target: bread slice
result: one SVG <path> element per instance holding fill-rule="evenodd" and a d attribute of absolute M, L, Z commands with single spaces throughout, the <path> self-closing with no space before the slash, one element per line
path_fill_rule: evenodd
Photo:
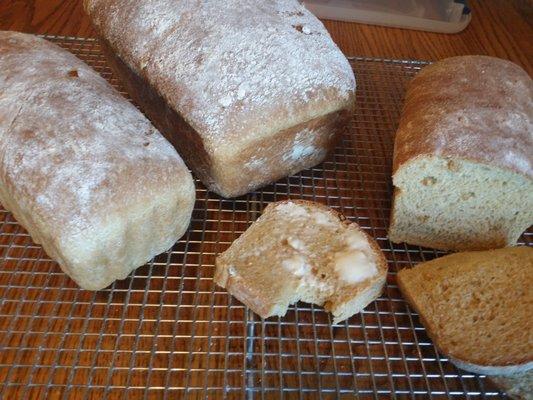
<path fill-rule="evenodd" d="M 389 234 L 390 240 L 445 250 L 463 251 L 492 249 L 516 244 L 519 237 L 533 222 L 533 81 L 524 70 L 509 61 L 483 56 L 467 56 L 446 59 L 424 68 L 411 82 L 407 91 L 405 103 L 395 142 L 393 169 L 394 197 Z"/>
<path fill-rule="evenodd" d="M 398 284 L 403 294 L 409 303 L 420 315 L 421 320 L 435 344 L 457 367 L 476 373 L 491 375 L 507 375 L 527 371 L 533 367 L 533 293 L 531 289 L 533 282 L 533 248 L 525 247 L 512 247 L 502 249 L 479 252 L 457 253 L 420 264 L 413 268 L 401 270 L 397 276 Z"/>
<path fill-rule="evenodd" d="M 274 316 L 284 316 L 290 304 L 302 301 L 322 306 L 333 314 L 334 324 L 342 321 L 361 310 L 380 295 L 387 276 L 387 263 L 376 242 L 371 238 L 356 224 L 349 221 L 341 214 L 325 206 L 313 202 L 288 200 L 271 204 L 265 208 L 263 215 L 216 260 L 215 282 L 221 286 L 263 318 Z"/>

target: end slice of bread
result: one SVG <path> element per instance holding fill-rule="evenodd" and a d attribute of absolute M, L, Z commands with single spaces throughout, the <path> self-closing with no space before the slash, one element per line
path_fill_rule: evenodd
<path fill-rule="evenodd" d="M 533 315 L 533 294 L 531 290 L 533 273 L 533 248 L 525 247 L 511 247 L 497 250 L 457 253 L 436 259 L 399 272 L 397 278 L 400 289 L 409 303 L 418 313 L 429 335 L 443 354 L 447 355 L 457 367 L 476 373 L 491 375 L 510 375 L 526 371 L 533 368 L 533 329 L 531 316 Z"/>
<path fill-rule="evenodd" d="M 381 294 L 387 276 L 387 263 L 377 243 L 356 224 L 349 221 L 342 215 L 326 206 L 311 202 L 290 200 L 270 204 L 259 219 L 224 252 L 216 260 L 215 282 L 221 286 L 263 318 L 274 316 L 284 316 L 290 304 L 300 301 L 321 305 L 333 314 L 335 324 L 342 321 L 361 310 Z"/>

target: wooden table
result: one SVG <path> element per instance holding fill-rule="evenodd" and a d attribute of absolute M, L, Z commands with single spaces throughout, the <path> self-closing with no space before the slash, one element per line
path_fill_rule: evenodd
<path fill-rule="evenodd" d="M 470 4 L 473 11 L 472 22 L 462 33 L 452 35 L 422 32 L 333 21 L 325 21 L 326 26 L 343 51 L 348 55 L 405 59 L 435 60 L 456 55 L 475 54 L 484 54 L 509 59 L 521 65 L 531 74 L 533 70 L 533 31 L 531 18 L 533 7 L 531 0 L 471 0 Z M 95 35 L 88 20 L 84 14 L 81 0 L 0 0 L 0 29 L 35 33 L 90 37 Z"/>

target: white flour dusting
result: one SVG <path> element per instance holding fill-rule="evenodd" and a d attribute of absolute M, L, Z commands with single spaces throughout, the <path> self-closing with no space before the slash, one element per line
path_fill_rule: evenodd
<path fill-rule="evenodd" d="M 152 180 L 154 176 L 164 185 L 174 182 L 185 170 L 185 166 L 172 146 L 157 132 L 146 118 L 95 72 L 71 54 L 41 39 L 17 33 L 0 32 L 0 123 L 1 185 L 21 208 L 31 213 L 37 220 L 46 221 L 47 229 L 83 231 L 93 224 L 98 215 L 105 217 L 103 210 L 124 206 L 135 196 L 142 196 L 154 187 Z M 22 105 L 16 117 L 8 120 L 10 104 Z M 124 176 L 130 177 L 128 187 L 124 187 Z"/>
<path fill-rule="evenodd" d="M 305 207 L 302 206 L 290 201 L 281 203 L 276 206 L 275 211 L 285 214 L 290 217 L 303 217 L 305 218 L 309 216 L 309 214 Z"/>
<path fill-rule="evenodd" d="M 397 153 L 409 157 L 417 156 L 420 152 L 446 156 L 461 157 L 511 169 L 533 178 L 533 82 L 526 72 L 513 63 L 505 60 L 481 56 L 467 56 L 445 60 L 426 68 L 413 80 L 412 87 L 406 97 L 406 109 L 416 107 L 417 113 L 409 113 L 411 120 L 400 127 L 397 137 Z M 438 82 L 438 92 L 434 92 L 435 82 Z"/>
<path fill-rule="evenodd" d="M 175 108 L 200 134 L 208 146 L 213 148 L 236 143 L 254 137 L 261 137 L 309 120 L 344 105 L 355 90 L 355 79 L 349 63 L 332 41 L 323 24 L 296 0 L 275 0 L 259 2 L 255 0 L 181 0 L 146 0 L 141 2 L 97 0 L 89 0 L 87 6 L 89 12 L 110 3 L 123 5 L 119 7 L 107 6 L 106 13 L 94 13 L 93 18 L 122 58 L 138 71 L 144 68 L 149 79 Z M 305 154 L 311 149 L 298 149 Z M 327 111 L 324 104 L 333 109 Z"/>

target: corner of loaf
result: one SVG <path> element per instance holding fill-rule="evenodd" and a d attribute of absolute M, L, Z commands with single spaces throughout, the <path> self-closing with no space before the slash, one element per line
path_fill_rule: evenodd
<path fill-rule="evenodd" d="M 213 179 L 207 185 L 210 189 L 223 196 L 228 198 L 240 196 L 282 178 L 319 164 L 332 152 L 351 115 L 348 109 L 342 109 L 275 133 L 270 136 L 253 141 L 245 145 L 237 151 L 226 152 L 224 148 L 216 151 L 212 157 Z"/>
<path fill-rule="evenodd" d="M 171 248 L 183 235 L 188 227 L 194 203 L 194 185 L 184 180 L 180 189 L 176 186 L 163 190 L 156 196 L 132 202 L 112 211 L 103 218 L 95 218 L 91 226 L 76 234 L 71 234 L 60 239 L 60 246 L 50 249 L 50 254 L 56 255 L 60 265 L 80 287 L 90 290 L 101 290 L 117 280 L 125 279 L 134 269 L 148 262 L 155 256 Z"/>

